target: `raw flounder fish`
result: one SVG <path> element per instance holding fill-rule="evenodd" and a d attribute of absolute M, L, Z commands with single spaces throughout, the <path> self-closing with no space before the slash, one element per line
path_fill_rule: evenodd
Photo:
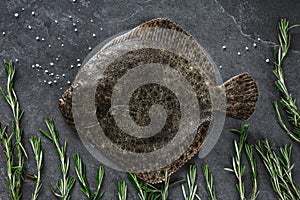
<path fill-rule="evenodd" d="M 180 120 L 180 105 L 174 94 L 167 88 L 154 83 L 143 86 L 137 89 L 134 93 L 130 101 L 130 110 L 132 114 L 132 118 L 137 125 L 144 126 L 148 124 L 150 119 L 148 115 L 150 109 L 153 104 L 162 104 L 168 115 L 165 126 L 158 134 L 148 138 L 139 138 L 123 133 L 121 129 L 117 127 L 110 112 L 112 89 L 118 80 L 125 74 L 127 70 L 143 64 L 152 63 L 166 63 L 171 67 L 184 74 L 186 79 L 190 82 L 197 95 L 199 106 L 203 112 L 201 115 L 205 116 L 207 120 L 200 124 L 191 143 L 186 150 L 171 163 L 157 170 L 152 170 L 140 173 L 136 173 L 139 178 L 151 183 L 158 183 L 165 179 L 164 174 L 166 169 L 169 175 L 175 172 L 196 154 L 200 149 L 208 133 L 209 127 L 213 119 L 210 111 L 212 106 L 207 84 L 203 78 L 202 74 L 196 70 L 188 67 L 188 61 L 182 57 L 171 52 L 153 48 L 143 48 L 136 51 L 130 51 L 116 59 L 104 73 L 108 78 L 99 81 L 96 92 L 95 100 L 95 104 L 97 108 L 97 117 L 99 124 L 111 141 L 115 143 L 123 149 L 137 153 L 146 153 L 162 147 L 164 143 L 171 140 L 178 129 L 178 123 Z M 226 115 L 241 120 L 246 120 L 253 114 L 258 97 L 258 88 L 252 77 L 247 73 L 242 73 L 230 79 L 221 85 L 226 93 Z M 158 18 L 144 23 L 132 30 L 114 40 L 110 41 L 109 45 L 113 45 L 125 40 L 133 35 L 142 37 L 148 33 L 143 32 L 146 28 L 153 27 L 175 31 L 184 35 L 197 44 L 197 51 L 201 51 L 202 58 L 202 68 L 212 85 L 216 85 L 216 81 L 211 71 L 213 64 L 193 37 L 179 26 L 167 19 L 162 19 Z M 59 101 L 59 107 L 63 115 L 68 123 L 75 128 L 72 110 L 72 100 L 74 85 L 73 83 L 70 88 L 65 91 L 62 97 Z M 81 70 L 77 76 L 81 73 Z"/>

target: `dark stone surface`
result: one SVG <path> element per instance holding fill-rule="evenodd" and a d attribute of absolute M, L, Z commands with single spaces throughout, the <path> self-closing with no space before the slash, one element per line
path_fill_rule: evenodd
<path fill-rule="evenodd" d="M 248 71 L 256 80 L 260 89 L 260 96 L 256 112 L 250 120 L 251 126 L 248 141 L 253 143 L 257 139 L 268 138 L 274 146 L 293 143 L 293 160 L 296 166 L 294 170 L 295 181 L 300 184 L 300 164 L 297 159 L 300 155 L 300 146 L 290 140 L 276 122 L 272 101 L 276 100 L 279 96 L 274 86 L 273 66 L 265 62 L 265 58 L 273 59 L 273 47 L 276 43 L 276 26 L 278 18 L 285 17 L 293 23 L 300 23 L 299 2 L 295 1 L 230 1 L 226 0 L 214 1 L 205 0 L 177 1 L 108 1 L 104 0 L 98 1 L 77 0 L 75 4 L 70 1 L 2 0 L 0 4 L 0 60 L 7 59 L 18 59 L 15 86 L 21 105 L 25 112 L 22 122 L 22 126 L 24 130 L 24 142 L 29 155 L 27 167 L 27 172 L 35 172 L 35 166 L 28 140 L 31 135 L 40 135 L 38 131 L 41 128 L 45 129 L 44 118 L 54 118 L 57 128 L 60 132 L 61 141 L 67 140 L 69 157 L 78 151 L 87 165 L 88 178 L 94 188 L 96 170 L 100 163 L 89 154 L 82 144 L 75 131 L 68 126 L 58 110 L 57 101 L 63 92 L 68 87 L 67 80 L 72 81 L 78 71 L 77 58 L 83 59 L 89 52 L 88 47 L 93 47 L 105 39 L 115 34 L 132 28 L 143 22 L 156 17 L 167 17 L 180 25 L 193 35 L 212 57 L 217 66 L 222 65 L 221 73 L 224 80 L 242 72 Z M 231 165 L 231 156 L 233 152 L 233 140 L 238 137 L 230 132 L 229 128 L 239 128 L 243 122 L 227 118 L 222 134 L 216 146 L 207 157 L 201 160 L 197 158 L 192 159 L 189 163 L 197 163 L 199 192 L 200 196 L 206 199 L 204 180 L 200 170 L 203 163 L 208 163 L 214 175 L 217 195 L 220 199 L 239 199 L 234 185 L 236 181 L 234 175 L 222 170 Z M 57 157 L 53 146 L 45 137 L 41 137 L 44 154 L 43 184 L 40 199 L 54 199 L 49 188 L 50 184 L 54 185 L 60 176 Z M 300 71 L 299 64 L 299 30 L 294 30 L 293 34 L 292 49 L 285 63 L 285 72 L 289 88 L 293 96 L 300 100 L 300 95 L 298 83 Z M 117 199 L 117 181 L 125 179 L 127 174 L 106 168 L 103 188 L 106 192 L 104 199 Z M 259 199 L 277 199 L 270 185 L 269 177 L 261 161 L 258 159 L 260 191 Z M 8 192 L 5 179 L 5 163 L 4 154 L 0 155 L 0 199 L 8 199 Z M 11 115 L 5 103 L 1 99 L 0 104 L 0 121 L 7 125 L 11 119 Z M 34 188 L 34 182 L 26 179 L 23 189 L 23 199 L 29 199 Z M 181 190 L 178 186 L 170 189 L 170 199 L 182 199 Z M 45 68 L 51 73 L 61 75 L 57 83 L 50 86 L 43 80 L 50 81 L 55 79 L 44 73 Z M 77 182 L 72 192 L 72 199 L 84 199 Z M 173 176 L 177 178 L 184 177 L 188 169 L 188 163 Z M 250 177 L 248 171 L 245 176 L 246 194 L 250 193 Z M 136 193 L 130 185 L 128 199 L 138 199 Z M 0 70 L 0 83 L 2 87 L 5 79 L 3 66 Z M 37 63 L 41 65 L 42 69 L 32 69 L 32 65 Z M 70 175 L 75 176 L 73 162 L 71 162 Z M 76 25 L 79 32 L 75 32 L 72 22 L 79 20 Z M 19 13 L 19 18 L 14 17 L 15 12 Z M 222 50 L 223 45 L 227 46 L 226 51 Z M 249 51 L 245 51 L 245 46 L 249 46 Z M 27 29 L 28 25 L 32 26 L 32 30 Z M 257 48 L 252 47 L 255 41 Z M 1 32 L 7 32 L 4 37 Z M 97 37 L 91 37 L 94 32 Z M 236 53 L 241 51 L 241 57 Z M 55 66 L 49 66 L 52 61 Z M 38 35 L 40 41 L 35 40 Z M 256 41 L 259 36 L 261 41 Z M 59 57 L 58 62 L 54 59 Z M 32 11 L 36 13 L 32 16 Z M 40 40 L 45 37 L 45 41 Z M 74 64 L 74 68 L 69 67 Z"/>

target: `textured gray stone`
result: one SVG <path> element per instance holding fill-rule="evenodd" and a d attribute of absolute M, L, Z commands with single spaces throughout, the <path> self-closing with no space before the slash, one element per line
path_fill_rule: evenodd
<path fill-rule="evenodd" d="M 100 163 L 89 154 L 81 143 L 75 131 L 68 126 L 58 110 L 57 101 L 62 93 L 68 87 L 67 80 L 72 81 L 78 71 L 77 58 L 83 59 L 89 52 L 89 47 L 93 47 L 112 35 L 132 28 L 143 22 L 156 17 L 165 17 L 169 18 L 191 33 L 212 57 L 217 66 L 222 65 L 221 73 L 224 80 L 242 72 L 248 71 L 256 80 L 260 89 L 260 96 L 256 112 L 250 120 L 251 126 L 248 141 L 252 142 L 267 137 L 274 146 L 293 143 L 293 160 L 296 165 L 294 172 L 296 182 L 300 184 L 300 163 L 296 159 L 300 154 L 300 145 L 292 142 L 277 124 L 272 102 L 279 97 L 273 83 L 275 79 L 272 73 L 273 66 L 265 62 L 265 58 L 273 59 L 273 46 L 276 42 L 276 30 L 277 20 L 284 16 L 293 23 L 300 23 L 299 3 L 295 1 L 230 1 L 226 0 L 214 1 L 206 0 L 202 1 L 194 0 L 184 2 L 179 0 L 167 1 L 95 1 L 77 0 L 75 4 L 70 1 L 53 1 L 3 0 L 0 4 L 0 60 L 7 59 L 18 59 L 16 81 L 15 87 L 25 114 L 22 121 L 25 145 L 29 155 L 27 172 L 34 172 L 35 167 L 28 140 L 31 135 L 39 135 L 38 128 L 46 128 L 43 121 L 46 117 L 54 118 L 57 128 L 60 132 L 61 141 L 68 140 L 68 155 L 72 156 L 79 151 L 87 165 L 88 178 L 94 188 L 96 170 Z M 201 197 L 206 198 L 204 180 L 200 170 L 203 163 L 208 163 L 213 173 L 216 185 L 216 189 L 219 199 L 239 199 L 234 185 L 236 181 L 234 176 L 222 169 L 231 165 L 231 156 L 233 152 L 233 140 L 238 137 L 230 132 L 229 128 L 238 128 L 244 122 L 227 118 L 221 137 L 215 147 L 208 156 L 201 160 L 197 158 L 192 159 L 189 163 L 195 163 L 198 167 L 198 175 L 199 193 Z M 53 198 L 49 185 L 54 185 L 60 176 L 57 157 L 53 146 L 45 137 L 41 137 L 45 158 L 43 173 L 43 186 L 40 199 Z M 299 64 L 299 30 L 294 30 L 293 34 L 292 49 L 285 63 L 285 73 L 288 80 L 287 84 L 295 98 L 300 99 L 300 95 L 298 83 L 300 71 Z M 107 168 L 103 187 L 106 191 L 104 199 L 117 199 L 117 180 L 126 179 L 126 174 Z M 258 158 L 260 189 L 259 199 L 275 199 L 276 197 L 271 187 L 267 172 Z M 5 167 L 4 154 L 0 155 L 0 199 L 8 199 L 8 192 L 5 179 Z M 12 116 L 2 99 L 0 105 L 0 121 L 8 124 Z M 24 183 L 23 192 L 23 199 L 29 199 L 34 188 L 34 182 L 29 180 Z M 50 86 L 42 81 L 54 81 L 51 77 L 43 72 L 47 69 L 51 73 L 61 75 L 57 83 Z M 170 190 L 170 199 L 182 199 L 180 187 L 176 186 Z M 78 182 L 72 192 L 72 199 L 85 199 L 79 190 L 79 184 Z M 172 177 L 176 179 L 183 178 L 188 170 L 188 163 Z M 130 185 L 128 199 L 138 199 L 136 193 Z M 246 187 L 246 193 L 249 194 L 250 177 L 247 172 L 245 177 Z M 3 85 L 5 79 L 3 67 L 0 67 L 0 84 Z M 32 65 L 37 63 L 42 65 L 42 69 L 32 69 Z M 70 175 L 75 175 L 72 161 Z M 258 44 L 256 48 L 252 47 L 254 42 Z M 19 17 L 15 18 L 14 13 L 18 13 Z M 227 50 L 221 49 L 224 44 Z M 55 66 L 49 66 L 52 61 Z M 36 40 L 37 35 L 41 40 Z M 261 41 L 256 41 L 259 36 Z M 246 45 L 250 50 L 245 50 Z M 7 33 L 3 37 L 2 32 Z M 72 26 L 75 21 L 76 27 Z M 32 27 L 31 31 L 28 26 Z"/>

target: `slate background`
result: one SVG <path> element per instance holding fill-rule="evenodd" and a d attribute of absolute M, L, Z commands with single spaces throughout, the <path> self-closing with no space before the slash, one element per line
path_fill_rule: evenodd
<path fill-rule="evenodd" d="M 161 1 L 150 0 L 144 1 L 110 1 L 106 0 L 94 1 L 78 0 L 74 3 L 70 1 L 48 0 L 39 1 L 35 0 L 0 0 L 0 60 L 7 59 L 18 59 L 15 86 L 21 105 L 25 112 L 22 122 L 22 126 L 24 130 L 24 139 L 29 156 L 27 168 L 28 172 L 35 172 L 35 166 L 28 140 L 31 135 L 40 135 L 38 130 L 45 127 L 43 120 L 47 117 L 54 118 L 57 128 L 60 132 L 61 141 L 68 140 L 68 155 L 72 156 L 76 152 L 80 152 L 87 167 L 88 176 L 91 185 L 95 186 L 94 178 L 96 170 L 100 163 L 91 156 L 85 149 L 75 131 L 68 126 L 58 110 L 57 101 L 63 92 L 68 87 L 67 80 L 72 81 L 78 70 L 76 58 L 83 60 L 89 52 L 88 47 L 93 47 L 110 36 L 135 27 L 141 23 L 156 17 L 167 17 L 180 25 L 193 35 L 212 57 L 217 66 L 222 65 L 221 73 L 224 80 L 242 72 L 248 71 L 257 81 L 260 91 L 260 96 L 256 112 L 250 120 L 251 124 L 248 142 L 267 137 L 274 146 L 293 143 L 293 160 L 296 166 L 294 170 L 295 181 L 300 184 L 300 165 L 299 161 L 300 151 L 300 145 L 292 142 L 276 122 L 272 101 L 278 99 L 279 95 L 274 86 L 273 65 L 265 62 L 266 57 L 273 61 L 273 46 L 277 44 L 276 35 L 276 26 L 279 19 L 284 17 L 290 20 L 291 24 L 300 23 L 300 1 L 258 1 L 200 0 L 181 1 L 177 0 Z M 197 182 L 199 186 L 198 192 L 203 199 L 207 198 L 202 174 L 200 168 L 204 163 L 208 163 L 214 175 L 217 195 L 220 199 L 239 199 L 234 185 L 236 181 L 234 175 L 222 170 L 231 165 L 231 156 L 233 152 L 233 140 L 238 137 L 230 132 L 229 128 L 239 128 L 243 122 L 227 117 L 222 134 L 216 146 L 205 159 L 194 158 L 189 163 L 196 163 L 198 170 Z M 58 165 L 58 160 L 52 145 L 45 137 L 41 137 L 44 154 L 43 187 L 39 199 L 55 199 L 50 190 L 49 185 L 55 184 L 60 176 Z M 300 70 L 299 66 L 300 30 L 293 30 L 292 48 L 284 64 L 288 87 L 295 98 L 300 99 L 300 93 L 298 83 Z M 103 199 L 117 199 L 117 181 L 125 179 L 127 174 L 106 168 L 103 188 L 106 192 Z M 261 161 L 258 159 L 260 199 L 277 199 L 270 185 L 269 177 Z M 0 199 L 8 199 L 8 192 L 5 180 L 5 161 L 3 153 L 0 153 Z M 8 124 L 12 118 L 3 98 L 0 102 L 0 119 L 3 124 Z M 46 69 L 56 74 L 66 74 L 65 78 L 61 77 L 57 84 L 49 85 L 42 81 L 54 79 L 43 72 Z M 25 180 L 23 191 L 23 199 L 29 199 L 34 188 L 34 182 Z M 170 190 L 170 199 L 182 199 L 181 187 L 175 187 Z M 77 183 L 72 192 L 72 199 L 85 199 L 79 190 L 79 184 Z M 187 164 L 175 174 L 172 178 L 182 178 L 189 169 Z M 129 186 L 128 199 L 133 200 L 138 198 L 133 188 Z M 0 67 L 0 85 L 3 86 L 5 80 L 4 67 Z M 249 193 L 250 177 L 247 171 L 245 178 L 247 197 Z M 80 20 L 77 24 L 78 32 L 74 33 L 73 20 Z M 32 69 L 32 65 L 37 63 L 43 66 L 41 70 Z M 46 41 L 35 41 L 37 36 L 44 37 Z M 75 177 L 72 161 L 70 174 Z M 226 52 L 221 49 L 223 45 L 227 46 Z M 19 13 L 19 18 L 14 17 L 15 12 Z M 32 30 L 27 29 L 28 24 L 32 26 Z M 253 42 L 257 43 L 257 48 L 253 47 Z M 245 46 L 249 46 L 249 51 L 245 51 Z M 32 11 L 36 12 L 35 16 L 30 15 Z M 54 63 L 53 67 L 49 65 L 50 61 Z M 242 56 L 236 55 L 239 50 Z M 53 21 L 58 19 L 58 25 Z M 98 36 L 92 37 L 93 32 Z M 76 65 L 72 70 L 71 64 Z M 95 20 L 92 24 L 89 19 Z M 4 30 L 6 35 L 1 35 Z M 256 41 L 259 36 L 261 41 Z M 63 42 L 65 47 L 60 47 Z M 54 59 L 59 56 L 59 61 Z"/>

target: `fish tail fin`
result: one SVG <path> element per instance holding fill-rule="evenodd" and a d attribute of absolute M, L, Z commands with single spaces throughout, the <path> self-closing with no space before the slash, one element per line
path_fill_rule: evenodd
<path fill-rule="evenodd" d="M 226 81 L 223 85 L 225 87 L 226 97 L 226 114 L 231 117 L 242 120 L 246 120 L 250 118 L 250 116 L 254 113 L 255 109 L 255 106 L 258 99 L 258 87 L 253 78 L 247 73 L 242 73 Z"/>

